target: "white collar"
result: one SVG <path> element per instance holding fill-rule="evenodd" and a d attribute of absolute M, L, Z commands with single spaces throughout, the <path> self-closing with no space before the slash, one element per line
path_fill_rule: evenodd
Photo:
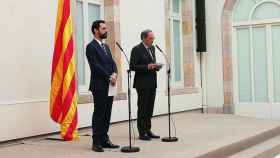
<path fill-rule="evenodd" d="M 149 47 L 143 42 L 142 42 L 145 48 L 148 49 Z"/>
<path fill-rule="evenodd" d="M 99 44 L 100 45 L 104 44 L 104 41 L 103 40 L 101 41 L 95 38 L 93 39 L 96 40 Z"/>

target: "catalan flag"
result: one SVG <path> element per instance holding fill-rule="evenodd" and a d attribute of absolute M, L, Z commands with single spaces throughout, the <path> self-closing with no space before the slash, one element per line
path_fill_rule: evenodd
<path fill-rule="evenodd" d="M 52 66 L 51 84 L 50 97 L 50 115 L 52 119 L 56 122 L 60 124 L 61 130 L 61 137 L 66 141 L 75 140 L 79 138 L 77 130 L 77 124 L 78 120 L 77 111 L 77 84 L 76 67 L 76 63 L 74 51 L 73 34 L 73 29 L 71 13 L 70 6 L 70 0 L 58 0 L 58 9 L 56 25 L 55 36 L 55 43 L 53 55 Z"/>

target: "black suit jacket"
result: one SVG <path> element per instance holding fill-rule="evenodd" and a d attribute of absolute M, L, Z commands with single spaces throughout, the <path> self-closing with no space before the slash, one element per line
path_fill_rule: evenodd
<path fill-rule="evenodd" d="M 108 45 L 105 44 L 106 49 L 108 53 L 108 55 L 107 55 L 96 40 L 94 40 L 88 44 L 86 50 L 86 54 L 89 65 L 90 66 L 91 74 L 89 89 L 89 90 L 93 92 L 97 90 L 107 90 L 109 86 L 110 81 L 110 77 L 113 73 L 117 73 L 117 67 L 115 61 L 113 60 L 111 52 L 108 46 Z"/>
<path fill-rule="evenodd" d="M 156 63 L 155 48 L 156 47 L 152 47 L 152 53 L 153 59 L 147 49 L 145 47 L 143 43 L 140 43 L 132 49 L 131 53 L 130 62 L 130 69 L 135 72 L 134 82 L 133 87 L 137 89 L 153 89 L 157 88 L 157 70 L 148 70 L 148 64 L 155 63 Z"/>

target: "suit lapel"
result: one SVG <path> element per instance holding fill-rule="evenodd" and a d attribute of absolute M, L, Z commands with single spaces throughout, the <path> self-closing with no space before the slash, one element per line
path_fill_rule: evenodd
<path fill-rule="evenodd" d="M 153 57 L 153 61 L 156 62 L 155 52 L 155 48 L 153 46 L 152 49 L 151 53 Z"/>
<path fill-rule="evenodd" d="M 103 47 L 102 49 L 100 45 L 94 38 L 93 43 L 94 47 L 96 48 L 97 52 L 101 58 L 103 60 L 110 59 L 110 57 L 106 55 L 104 51 L 103 52 Z"/>
<path fill-rule="evenodd" d="M 143 52 L 145 52 L 144 55 L 148 57 L 151 63 L 152 62 L 154 61 L 151 56 L 147 49 L 146 48 L 142 42 L 141 44 L 140 44 Z"/>

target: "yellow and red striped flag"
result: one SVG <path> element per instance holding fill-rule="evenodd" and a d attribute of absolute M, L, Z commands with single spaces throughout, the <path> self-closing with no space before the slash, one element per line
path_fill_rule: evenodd
<path fill-rule="evenodd" d="M 52 119 L 56 122 L 60 124 L 61 128 L 61 134 L 62 138 L 66 141 L 77 140 L 79 137 L 77 130 L 77 124 L 78 120 L 77 111 L 77 86 L 76 65 L 76 61 L 74 52 L 73 33 L 73 29 L 70 5 L 70 0 L 58 0 L 58 9 L 55 34 L 55 43 L 53 55 L 52 66 L 51 86 L 50 99 L 50 115 Z"/>

